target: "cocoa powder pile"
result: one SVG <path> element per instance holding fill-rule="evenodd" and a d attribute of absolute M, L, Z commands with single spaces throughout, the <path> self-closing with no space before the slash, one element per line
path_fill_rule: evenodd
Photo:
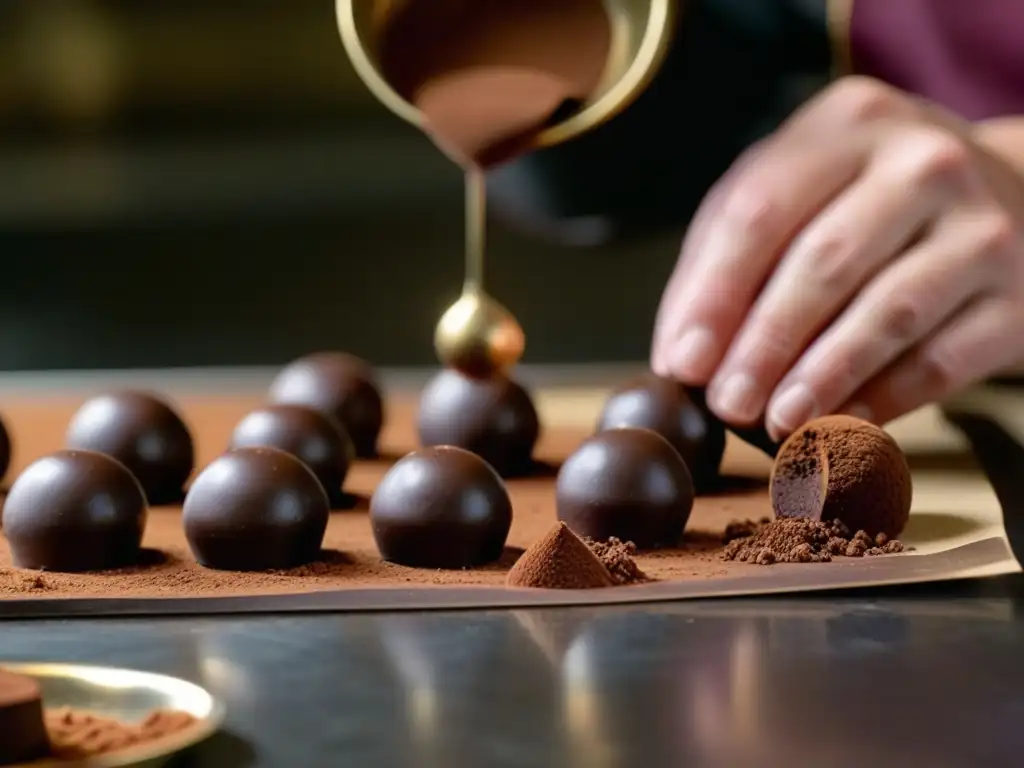
<path fill-rule="evenodd" d="M 47 731 L 50 738 L 52 757 L 71 762 L 76 762 L 129 748 L 142 746 L 182 732 L 196 724 L 196 719 L 188 713 L 166 710 L 155 710 L 139 723 L 126 723 L 115 719 L 103 717 L 84 711 L 65 707 L 45 711 L 45 720 Z"/>
<path fill-rule="evenodd" d="M 727 536 L 731 535 L 722 554 L 723 560 L 765 565 L 780 563 L 801 563 L 830 562 L 834 556 L 854 557 L 873 556 L 903 552 L 905 548 L 900 540 L 890 539 L 884 532 L 872 537 L 861 529 L 851 536 L 849 529 L 838 519 L 828 523 L 802 518 L 783 518 L 764 523 L 734 523 L 727 527 Z M 743 536 L 745 530 L 752 531 Z"/>
<path fill-rule="evenodd" d="M 588 538 L 582 539 L 585 543 L 603 564 L 616 584 L 625 585 L 642 583 L 652 581 L 640 568 L 634 559 L 638 549 L 633 542 L 623 542 L 612 536 L 607 542 L 599 542 Z"/>
<path fill-rule="evenodd" d="M 526 551 L 509 571 L 506 582 L 509 586 L 554 589 L 587 589 L 613 586 L 615 582 L 601 561 L 587 545 L 564 523 L 559 522 L 545 536 Z"/>

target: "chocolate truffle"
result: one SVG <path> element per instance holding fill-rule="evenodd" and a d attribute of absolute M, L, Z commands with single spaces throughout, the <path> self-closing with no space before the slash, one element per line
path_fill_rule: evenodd
<path fill-rule="evenodd" d="M 365 361 L 346 353 L 328 352 L 311 355 L 295 361 L 284 368 L 273 381 L 269 395 L 271 403 L 303 405 L 325 412 L 341 424 L 348 433 L 360 458 L 373 458 L 377 456 L 377 443 L 384 419 L 383 400 L 372 369 Z"/>
<path fill-rule="evenodd" d="M 532 467 L 532 455 L 539 433 L 538 414 L 527 391 L 517 383 L 503 376 L 497 376 L 486 379 L 471 378 L 455 370 L 448 369 L 440 372 L 428 383 L 421 395 L 418 419 L 419 440 L 423 446 L 450 445 L 471 451 L 485 460 L 504 477 L 526 474 Z"/>
<path fill-rule="evenodd" d="M 329 516 L 329 502 L 323 487 L 310 469 L 291 454 L 274 448 L 253 447 L 230 450 L 217 458 L 202 471 L 191 485 L 183 507 L 183 523 L 187 540 L 198 562 L 207 568 L 235 571 L 256 571 L 285 569 L 309 563 L 319 555 Z"/>
<path fill-rule="evenodd" d="M 516 562 L 507 575 L 506 582 L 507 586 L 556 589 L 587 589 L 615 586 L 612 576 L 591 549 L 563 523 L 559 522 L 541 539 L 532 545 Z"/>
<path fill-rule="evenodd" d="M 24 763 L 46 757 L 50 750 L 49 738 L 46 730 L 40 686 L 34 678 L 0 669 L 0 765 L 10 765 Z"/>
<path fill-rule="evenodd" d="M 331 416 L 307 407 L 294 405 L 272 405 L 251 412 L 236 426 L 231 437 L 230 448 L 259 447 L 277 448 L 293 455 L 309 467 L 323 486 L 332 505 L 340 505 L 344 500 L 342 487 L 354 456 L 354 449 L 347 433 Z"/>
<path fill-rule="evenodd" d="M 880 428 L 866 421 L 842 414 L 812 420 L 791 434 L 783 444 L 775 461 L 771 478 L 770 493 L 775 514 L 779 517 L 805 518 L 827 522 L 838 519 L 852 531 L 863 531 L 873 537 L 880 533 L 893 538 L 902 531 L 909 517 L 912 495 L 912 480 L 905 456 L 893 438 Z"/>
<path fill-rule="evenodd" d="M 125 466 L 113 458 L 95 451 L 58 451 L 32 463 L 15 480 L 7 496 L 2 513 L 2 526 L 10 547 L 14 564 L 18 567 L 66 572 L 112 569 L 133 564 L 137 559 L 147 515 L 147 507 L 144 493 L 137 479 Z"/>
<path fill-rule="evenodd" d="M 689 394 L 685 386 L 675 381 L 649 373 L 630 382 L 613 392 L 606 402 L 598 422 L 598 430 L 625 427 L 645 428 L 655 431 L 671 443 L 684 459 L 693 479 L 696 490 L 702 492 L 712 487 L 717 479 L 725 447 L 725 427 L 703 404 Z"/>
<path fill-rule="evenodd" d="M 441 446 L 417 450 L 400 459 L 382 479 L 371 499 L 370 508 L 371 527 L 381 555 L 385 560 L 413 567 L 454 569 L 467 568 L 492 562 L 502 554 L 512 521 L 511 501 L 503 482 L 494 469 L 477 455 L 457 447 Z"/>
<path fill-rule="evenodd" d="M 619 428 L 598 433 L 588 439 L 565 461 L 556 479 L 556 502 L 558 515 L 577 535 L 599 541 L 608 541 L 612 536 L 622 541 L 632 541 L 640 550 L 673 545 L 679 542 L 693 506 L 694 490 L 692 479 L 683 459 L 667 440 L 652 430 L 633 428 Z"/>
<path fill-rule="evenodd" d="M 193 469 L 194 453 L 192 438 L 183 420 L 167 403 L 148 393 L 129 391 L 98 396 L 87 401 L 73 416 L 66 433 L 65 447 L 74 450 L 96 451 L 113 457 L 126 466 L 139 480 L 151 505 L 180 502 L 184 485 Z"/>

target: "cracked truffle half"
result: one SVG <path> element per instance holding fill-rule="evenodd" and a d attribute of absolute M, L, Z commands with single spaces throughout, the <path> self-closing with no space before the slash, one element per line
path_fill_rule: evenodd
<path fill-rule="evenodd" d="M 600 432 L 586 440 L 563 464 L 556 479 L 556 502 L 558 518 L 566 523 L 577 535 L 599 541 L 607 541 L 614 537 L 622 541 L 632 541 L 639 550 L 678 544 L 693 507 L 694 487 L 688 468 L 679 454 L 668 441 L 654 431 L 634 428 L 621 428 Z"/>
<path fill-rule="evenodd" d="M 605 404 L 598 423 L 598 431 L 620 427 L 646 428 L 655 431 L 671 443 L 686 463 L 698 492 L 710 489 L 717 479 L 725 448 L 725 426 L 688 392 L 685 386 L 675 381 L 648 373 L 626 384 L 611 394 Z"/>
<path fill-rule="evenodd" d="M 527 391 L 517 383 L 503 376 L 480 379 L 471 378 L 455 370 L 448 369 L 440 372 L 424 388 L 419 404 L 418 429 L 421 444 L 425 446 L 452 445 L 473 452 L 485 460 L 502 476 L 508 477 L 526 474 L 532 469 L 532 454 L 540 432 L 538 413 Z"/>
<path fill-rule="evenodd" d="M 776 459 L 771 478 L 770 495 L 776 516 L 824 521 L 840 520 L 852 531 L 862 530 L 873 537 L 882 532 L 892 538 L 900 534 L 908 520 L 912 497 L 912 482 L 906 458 L 894 439 L 882 429 L 868 422 L 848 416 L 836 415 L 816 419 L 802 426 L 784 442 Z"/>

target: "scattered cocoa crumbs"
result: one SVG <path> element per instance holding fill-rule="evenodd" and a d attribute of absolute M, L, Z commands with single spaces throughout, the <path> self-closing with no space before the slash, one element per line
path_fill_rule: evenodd
<path fill-rule="evenodd" d="M 763 517 L 759 521 L 749 520 L 734 520 L 729 522 L 726 526 L 722 539 L 722 543 L 727 544 L 733 540 L 747 537 L 752 535 L 758 531 L 760 527 L 771 522 L 771 518 L 767 517 Z"/>
<path fill-rule="evenodd" d="M 652 580 L 639 567 L 634 558 L 637 553 L 637 548 L 633 542 L 623 542 L 613 536 L 606 542 L 598 542 L 588 538 L 583 538 L 584 542 L 603 564 L 617 585 L 625 585 L 643 583 Z"/>
<path fill-rule="evenodd" d="M 155 710 L 139 723 L 127 723 L 93 714 L 86 711 L 63 707 L 45 711 L 45 721 L 51 744 L 52 756 L 60 760 L 78 761 L 107 754 L 131 747 L 138 747 L 174 735 L 194 725 L 197 721 L 190 714 L 167 710 Z"/>
<path fill-rule="evenodd" d="M 757 564 L 829 562 L 834 556 L 859 557 L 898 553 L 906 550 L 899 540 L 889 538 L 883 533 L 873 538 L 861 529 L 851 536 L 849 529 L 838 519 L 828 523 L 801 518 L 782 518 L 748 527 L 752 531 L 747 536 L 734 536 L 741 531 L 739 525 L 732 529 L 733 538 L 729 539 L 722 554 L 724 560 Z"/>

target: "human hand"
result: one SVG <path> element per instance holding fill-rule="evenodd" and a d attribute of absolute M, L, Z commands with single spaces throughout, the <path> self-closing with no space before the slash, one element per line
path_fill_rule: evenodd
<path fill-rule="evenodd" d="M 727 422 L 741 427 L 764 419 L 771 435 L 777 440 L 814 416 L 841 411 L 882 423 L 952 393 L 1024 358 L 1024 175 L 974 141 L 971 125 L 879 82 L 853 77 L 839 81 L 805 106 L 772 136 L 750 149 L 713 188 L 698 211 L 661 302 L 650 361 L 655 372 L 697 386 L 707 385 L 709 407 Z"/>

